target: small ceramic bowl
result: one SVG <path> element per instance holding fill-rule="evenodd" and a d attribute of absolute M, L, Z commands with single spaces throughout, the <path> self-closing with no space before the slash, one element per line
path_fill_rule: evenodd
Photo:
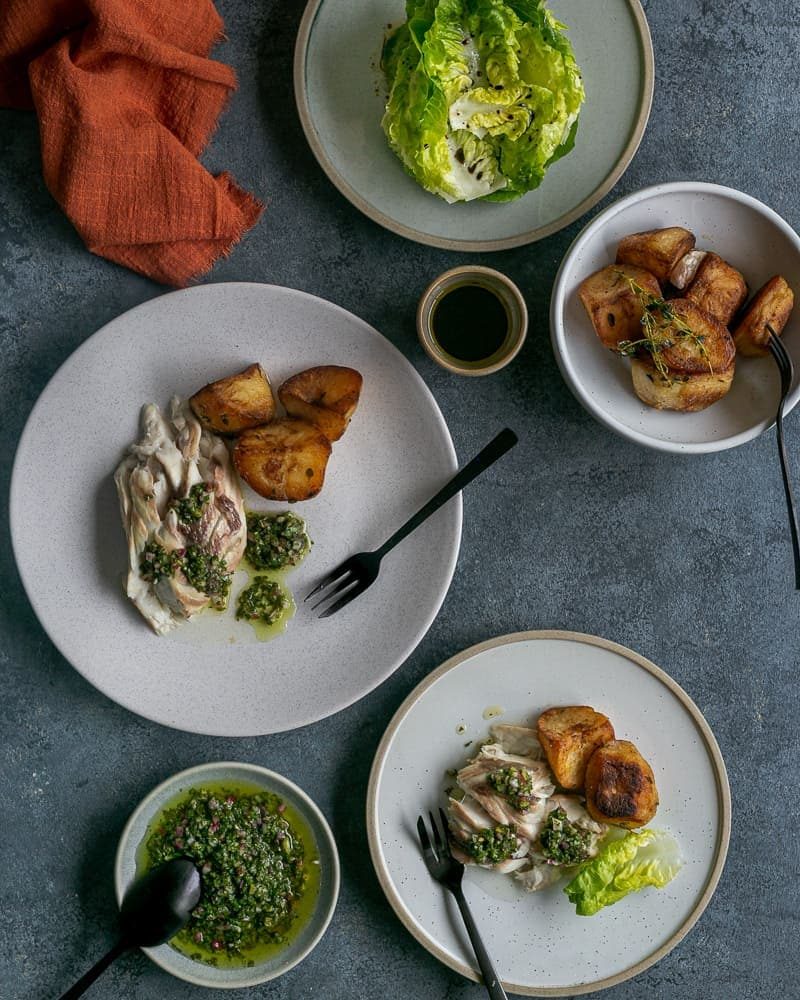
<path fill-rule="evenodd" d="M 420 341 L 427 354 L 438 364 L 452 373 L 467 376 L 479 376 L 491 374 L 503 368 L 514 359 L 522 347 L 527 333 L 528 315 L 525 301 L 517 285 L 501 272 L 490 268 L 478 266 L 461 266 L 448 271 L 436 278 L 427 288 L 420 299 L 417 311 L 417 330 Z M 454 288 L 463 285 L 473 285 L 485 288 L 495 293 L 504 307 L 507 317 L 507 334 L 499 348 L 487 358 L 472 362 L 457 358 L 445 351 L 435 338 L 432 327 L 432 318 L 437 304 L 446 293 Z"/>
<path fill-rule="evenodd" d="M 340 877 L 338 854 L 332 833 L 322 813 L 312 800 L 294 783 L 274 772 L 253 764 L 230 762 L 202 764 L 176 774 L 155 788 L 136 808 L 122 833 L 115 861 L 115 890 L 119 904 L 136 875 L 137 856 L 151 822 L 162 809 L 191 788 L 228 783 L 271 792 L 280 796 L 305 825 L 305 839 L 314 843 L 320 864 L 320 883 L 315 909 L 305 925 L 280 953 L 250 967 L 215 967 L 191 960 L 168 944 L 142 950 L 158 965 L 171 974 L 192 984 L 220 989 L 250 987 L 277 978 L 296 965 L 312 951 L 327 929 L 337 902 Z"/>
<path fill-rule="evenodd" d="M 738 358 L 733 386 L 726 396 L 705 410 L 695 413 L 660 411 L 644 405 L 633 392 L 629 362 L 603 348 L 578 297 L 578 286 L 589 275 L 614 261 L 618 241 L 627 234 L 678 225 L 695 233 L 698 249 L 713 250 L 742 272 L 753 293 L 775 273 L 782 273 L 796 294 L 800 294 L 800 238 L 778 214 L 755 198 L 724 186 L 689 181 L 665 184 L 638 191 L 616 202 L 591 221 L 572 244 L 556 277 L 551 302 L 551 340 L 561 372 L 576 398 L 600 423 L 629 440 L 652 449 L 676 453 L 708 453 L 733 447 L 754 439 L 773 425 L 780 397 L 780 380 L 773 358 Z M 800 372 L 800 306 L 792 315 L 781 337 Z M 800 387 L 796 380 L 787 402 L 790 410 L 800 398 Z"/>

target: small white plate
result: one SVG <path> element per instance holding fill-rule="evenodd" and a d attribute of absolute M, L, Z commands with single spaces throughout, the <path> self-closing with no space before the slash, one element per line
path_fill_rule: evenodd
<path fill-rule="evenodd" d="M 388 94 L 379 63 L 385 33 L 406 19 L 403 0 L 310 0 L 300 26 L 295 49 L 294 80 L 297 106 L 306 137 L 320 165 L 343 195 L 372 220 L 400 235 L 432 246 L 461 251 L 493 251 L 532 243 L 567 226 L 594 206 L 622 176 L 640 144 L 650 113 L 654 79 L 653 49 L 647 21 L 639 0 L 604 0 L 600 17 L 596 0 L 548 0 L 548 6 L 566 26 L 587 90 L 574 150 L 550 168 L 540 188 L 509 204 L 473 203 L 450 205 L 426 191 L 410 177 L 388 145 L 380 124 Z"/>
<path fill-rule="evenodd" d="M 460 495 L 449 503 L 383 561 L 380 578 L 365 594 L 329 619 L 319 620 L 301 600 L 317 581 L 354 552 L 376 548 L 454 474 L 458 464 L 447 427 L 432 395 L 410 363 L 372 327 L 337 306 L 301 292 L 269 285 L 229 283 L 203 286 L 158 297 L 117 318 L 86 341 L 55 374 L 32 411 L 19 444 L 12 475 L 10 517 L 12 541 L 22 581 L 40 622 L 63 655 L 97 688 L 132 711 L 165 725 L 210 735 L 249 736 L 292 729 L 330 715 L 362 697 L 390 675 L 415 648 L 439 610 L 455 570 L 463 513 Z M 206 383 L 261 361 L 276 388 L 291 374 L 321 363 L 356 367 L 364 375 L 363 397 L 346 435 L 335 444 L 320 496 L 293 507 L 307 522 L 314 549 L 287 581 L 299 605 L 284 634 L 262 643 L 248 624 L 234 619 L 235 597 L 247 577 L 240 570 L 227 613 L 207 612 L 158 638 L 124 595 L 122 581 L 128 557 L 112 475 L 126 448 L 138 435 L 139 411 L 145 401 L 165 406 L 173 393 L 186 397 Z M 245 504 L 252 509 L 286 509 L 286 504 L 270 504 L 245 487 Z"/>
<path fill-rule="evenodd" d="M 419 814 L 440 804 L 448 770 L 461 765 L 488 732 L 487 714 L 500 711 L 495 721 L 533 724 L 541 711 L 553 705 L 588 704 L 609 715 L 618 737 L 634 741 L 653 768 L 661 801 L 652 827 L 670 830 L 681 845 L 685 865 L 667 888 L 636 893 L 590 918 L 579 917 L 559 886 L 528 895 L 508 877 L 467 868 L 464 889 L 491 957 L 508 991 L 533 996 L 572 996 L 613 986 L 647 969 L 673 948 L 697 921 L 713 894 L 724 865 L 730 833 L 731 801 L 726 771 L 716 740 L 696 705 L 668 675 L 638 654 L 601 638 L 567 632 L 543 631 L 508 635 L 467 649 L 434 671 L 408 696 L 393 718 L 376 753 L 368 788 L 367 823 L 372 859 L 384 892 L 402 923 L 428 951 L 460 974 L 477 980 L 476 963 L 451 897 L 427 875 L 414 828 Z"/>
<path fill-rule="evenodd" d="M 741 271 L 753 292 L 775 273 L 781 273 L 800 296 L 800 238 L 782 218 L 757 199 L 736 190 L 713 184 L 690 181 L 653 186 L 627 196 L 596 216 L 578 236 L 563 261 L 555 281 L 551 302 L 551 340 L 561 372 L 574 395 L 597 420 L 623 437 L 650 448 L 674 453 L 707 453 L 731 448 L 752 440 L 773 425 L 780 396 L 780 378 L 772 358 L 738 358 L 733 387 L 724 398 L 704 411 L 688 414 L 657 410 L 643 404 L 633 392 L 629 362 L 603 348 L 579 299 L 578 286 L 587 276 L 614 261 L 619 240 L 630 233 L 670 226 L 684 226 L 696 234 L 698 249 L 713 249 Z M 795 309 L 782 338 L 800 371 L 800 309 Z M 796 381 L 788 401 L 790 410 L 800 398 L 800 386 Z"/>
<path fill-rule="evenodd" d="M 314 850 L 320 870 L 319 886 L 315 908 L 307 923 L 280 953 L 251 967 L 215 967 L 194 961 L 167 944 L 143 950 L 156 964 L 173 975 L 195 985 L 222 989 L 252 986 L 274 979 L 288 971 L 305 958 L 319 942 L 328 927 L 337 903 L 340 880 L 339 859 L 333 834 L 322 812 L 303 790 L 281 775 L 257 765 L 235 762 L 204 763 L 178 773 L 167 779 L 149 793 L 132 814 L 121 835 L 115 862 L 115 891 L 119 905 L 137 873 L 137 854 L 146 838 L 148 826 L 159 813 L 192 788 L 229 783 L 238 786 L 247 786 L 279 795 L 305 825 L 304 840 L 310 851 Z"/>

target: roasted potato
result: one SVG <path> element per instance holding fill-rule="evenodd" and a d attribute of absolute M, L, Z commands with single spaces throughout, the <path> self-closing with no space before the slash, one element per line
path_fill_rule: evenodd
<path fill-rule="evenodd" d="M 747 297 L 748 290 L 746 282 L 742 274 L 716 254 L 709 251 L 702 260 L 693 280 L 684 294 L 685 298 L 690 299 L 725 326 L 728 326 L 743 304 Z"/>
<path fill-rule="evenodd" d="M 279 418 L 266 425 L 243 432 L 237 441 L 234 450 L 234 463 L 241 477 L 258 493 L 267 499 L 292 502 L 310 499 L 319 493 L 323 485 L 327 463 L 332 450 L 329 440 L 317 426 L 301 419 Z"/>
<path fill-rule="evenodd" d="M 788 320 L 794 306 L 794 295 L 791 288 L 782 276 L 774 276 L 755 294 L 734 331 L 734 338 L 737 351 L 745 356 L 753 357 L 764 356 L 769 353 L 767 346 L 769 336 L 766 328 L 769 324 L 777 335 L 781 334 Z"/>
<path fill-rule="evenodd" d="M 587 706 L 551 707 L 540 715 L 537 725 L 537 734 L 558 784 L 565 789 L 575 790 L 583 788 L 587 762 L 597 748 L 614 739 L 614 731 L 608 717 Z"/>
<path fill-rule="evenodd" d="M 646 825 L 655 815 L 658 805 L 658 794 L 652 769 L 633 743 L 623 740 L 614 740 L 597 749 L 591 756 L 586 767 L 585 782 L 586 808 L 593 819 L 600 822 L 632 829 Z"/>
<path fill-rule="evenodd" d="M 218 433 L 229 435 L 267 423 L 275 417 L 276 405 L 268 378 L 259 364 L 252 364 L 241 372 L 208 384 L 192 396 L 189 401 L 193 411 L 203 426 Z"/>
<path fill-rule="evenodd" d="M 668 227 L 629 235 L 621 240 L 618 246 L 616 262 L 641 268 L 653 274 L 661 285 L 666 285 L 677 262 L 695 247 L 695 236 L 689 231 L 680 227 Z"/>
<path fill-rule="evenodd" d="M 653 313 L 652 341 L 656 350 L 642 353 L 632 359 L 632 375 L 634 391 L 641 400 L 654 408 L 692 412 L 704 409 L 723 397 L 730 390 L 735 370 L 735 349 L 731 335 L 725 327 L 689 299 L 668 300 L 663 310 Z"/>
<path fill-rule="evenodd" d="M 330 441 L 338 440 L 345 432 L 358 403 L 363 380 L 361 374 L 352 368 L 328 365 L 315 367 L 298 373 L 283 383 L 278 391 L 279 399 L 289 414 L 309 421 L 317 425 Z"/>
<path fill-rule="evenodd" d="M 708 255 L 708 251 L 696 250 L 691 250 L 677 261 L 670 274 L 669 283 L 675 288 L 682 291 L 691 284 L 704 258 Z"/>
<path fill-rule="evenodd" d="M 657 280 L 648 272 L 637 267 L 617 265 L 609 265 L 583 281 L 579 288 L 579 295 L 597 334 L 604 346 L 612 350 L 617 350 L 621 342 L 639 340 L 642 335 L 641 321 L 644 308 L 641 298 L 631 287 L 626 278 L 631 278 L 649 295 L 660 298 L 661 290 Z"/>

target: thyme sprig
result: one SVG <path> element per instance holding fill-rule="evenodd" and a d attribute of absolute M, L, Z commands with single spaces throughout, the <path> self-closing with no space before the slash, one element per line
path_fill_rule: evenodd
<path fill-rule="evenodd" d="M 624 279 L 643 306 L 642 322 L 643 338 L 633 341 L 621 341 L 618 345 L 618 352 L 624 356 L 633 356 L 643 349 L 650 354 L 654 366 L 661 377 L 671 384 L 670 371 L 662 353 L 675 345 L 675 341 L 664 333 L 668 330 L 674 332 L 679 339 L 689 337 L 708 364 L 709 372 L 713 375 L 713 368 L 704 342 L 706 336 L 696 333 L 676 311 L 671 303 L 647 291 L 633 278 L 620 270 L 616 273 Z"/>

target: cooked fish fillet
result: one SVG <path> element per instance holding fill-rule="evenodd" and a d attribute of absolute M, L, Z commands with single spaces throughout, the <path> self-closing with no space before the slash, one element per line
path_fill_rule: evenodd
<path fill-rule="evenodd" d="M 536 729 L 517 725 L 500 723 L 492 726 L 489 731 L 495 744 L 499 744 L 504 752 L 539 759 L 543 758 L 543 751 L 537 735 Z"/>
<path fill-rule="evenodd" d="M 142 439 L 133 444 L 115 472 L 122 519 L 128 542 L 129 562 L 125 592 L 157 633 L 164 634 L 210 604 L 210 598 L 190 584 L 180 568 L 154 583 L 144 579 L 141 570 L 142 557 L 147 543 L 157 543 L 168 553 L 182 553 L 188 546 L 195 546 L 223 561 L 228 573 L 233 573 L 241 560 L 246 543 L 246 523 L 242 494 L 226 445 L 219 437 L 203 429 L 186 402 L 174 397 L 167 417 L 153 404 L 144 405 L 141 416 Z M 202 483 L 211 495 L 198 520 L 187 524 L 180 521 L 172 502 L 186 497 L 193 486 Z"/>
<path fill-rule="evenodd" d="M 520 834 L 528 839 L 537 838 L 546 817 L 545 803 L 555 790 L 547 762 L 504 753 L 499 744 L 491 744 L 483 747 L 477 757 L 458 772 L 456 780 L 460 788 L 475 800 L 488 815 L 497 823 L 514 825 Z M 531 809 L 523 812 L 513 807 L 506 798 L 495 791 L 487 781 L 489 775 L 498 769 L 513 766 L 532 774 L 532 790 L 531 795 L 535 802 Z"/>

